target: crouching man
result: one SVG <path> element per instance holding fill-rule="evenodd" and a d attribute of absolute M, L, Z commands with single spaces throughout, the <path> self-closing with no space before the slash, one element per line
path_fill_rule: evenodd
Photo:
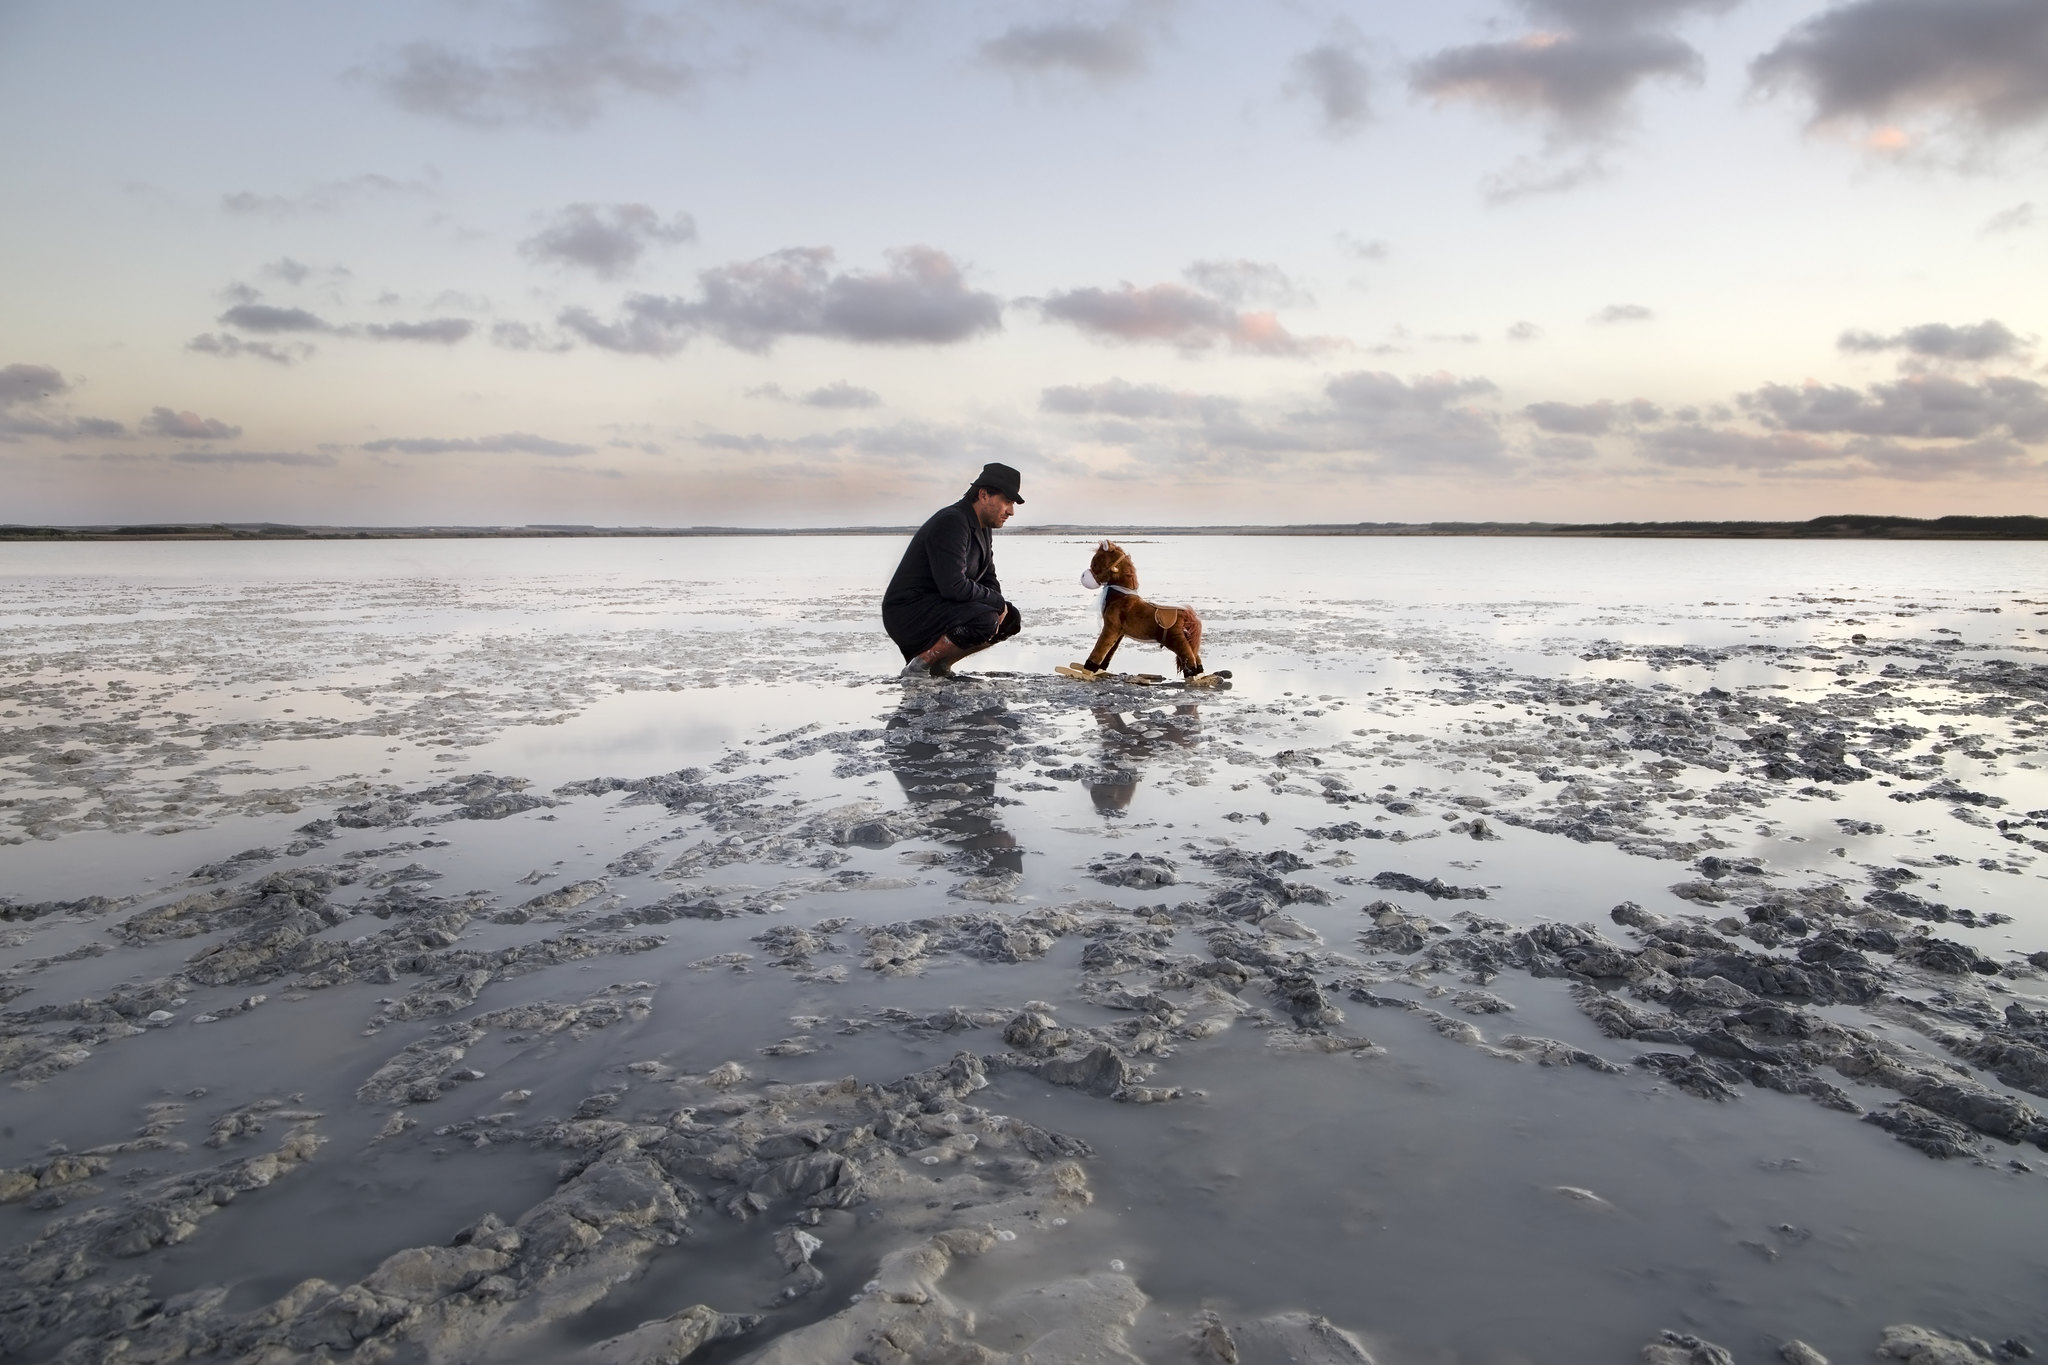
<path fill-rule="evenodd" d="M 988 463 L 961 500 L 935 513 L 913 536 L 881 600 L 884 628 L 906 657 L 905 676 L 949 676 L 953 662 L 1018 634 L 1021 623 L 1017 608 L 1004 599 L 994 564 L 991 531 L 1003 526 L 1022 502 L 1019 471 L 1000 463 Z"/>

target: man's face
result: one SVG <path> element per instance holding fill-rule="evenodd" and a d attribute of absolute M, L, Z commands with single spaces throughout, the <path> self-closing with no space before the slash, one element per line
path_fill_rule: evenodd
<path fill-rule="evenodd" d="M 978 494 L 974 509 L 980 524 L 989 529 L 1000 529 L 1014 513 L 1015 504 L 1011 499 L 983 488 Z"/>

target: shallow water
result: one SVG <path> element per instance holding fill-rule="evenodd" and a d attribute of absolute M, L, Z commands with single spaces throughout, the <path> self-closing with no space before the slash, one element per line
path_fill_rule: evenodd
<path fill-rule="evenodd" d="M 1129 1339 L 1149 1359 L 1174 1359 L 1168 1329 L 1196 1311 L 1324 1313 L 1392 1362 L 1626 1360 L 1662 1327 L 1692 1332 L 1753 1358 L 1796 1336 L 1837 1358 L 1863 1358 L 1892 1322 L 2047 1345 L 2044 1152 L 1977 1133 L 1973 1152 L 1938 1161 L 1847 1113 L 1753 1084 L 1716 1103 L 1636 1059 L 1672 1046 L 1606 1035 L 1574 999 L 1580 976 L 1460 972 L 1358 937 L 1373 905 L 1427 918 L 1433 939 L 1578 923 L 1635 952 L 1609 908 L 1626 901 L 1698 929 L 1802 906 L 1811 928 L 1719 930 L 1752 957 L 1791 960 L 1807 934 L 1891 927 L 1881 995 L 1810 1010 L 2038 1112 L 2045 1101 L 1957 1052 L 2043 1001 L 2047 697 L 2048 551 L 2029 544 L 1155 537 L 1130 542 L 1147 596 L 1200 609 L 1218 692 L 1070 682 L 1050 675 L 1092 641 L 1085 541 L 1008 535 L 998 559 L 1027 631 L 947 683 L 900 684 L 873 603 L 900 546 L 884 537 L 0 546 L 2 1066 L 10 1072 L 0 1169 L 129 1140 L 162 1102 L 153 1149 L 112 1153 L 106 1172 L 0 1207 L 0 1252 L 19 1260 L 83 1212 L 149 1199 L 153 1181 L 271 1145 L 293 1123 L 326 1141 L 315 1160 L 119 1269 L 165 1297 L 219 1284 L 248 1312 L 311 1276 L 346 1285 L 403 1247 L 439 1245 L 487 1211 L 512 1221 L 556 1187 L 562 1154 L 539 1130 L 604 1094 L 595 1123 L 673 1111 L 664 1080 L 741 1062 L 753 1087 L 855 1076 L 880 1084 L 968 1051 L 995 1059 L 980 1105 L 1086 1141 L 1093 1206 L 954 1272 L 963 1303 L 1121 1261 L 1151 1301 Z M 1186 963 L 1216 963 L 1239 928 L 1317 980 L 1343 1020 L 1293 1018 L 1259 977 L 1234 988 L 1231 1026 L 1130 1053 L 1164 1103 L 1117 1103 L 1010 1066 L 1001 1022 L 1036 1000 L 1082 1037 L 1128 1037 L 1132 998 L 1160 991 L 1191 1013 Z M 630 1279 L 526 1346 L 540 1360 L 698 1302 L 751 1313 L 778 1293 L 772 1227 L 707 1211 Z M 227 902 L 280 870 L 328 868 L 316 944 L 372 940 L 460 902 L 457 927 L 382 974 L 318 973 L 280 949 L 210 986 L 201 960 L 266 913 Z M 359 1098 L 373 1071 L 439 1029 L 518 1004 L 645 999 L 592 1028 L 484 1032 L 430 1102 Z M 819 1228 L 824 1285 L 709 1355 L 728 1360 L 842 1308 L 892 1246 L 892 1223 L 835 1210 Z M 1011 918 L 1065 905 L 1076 926 L 1012 963 L 935 943 L 889 966 L 874 931 L 978 911 Z M 1227 851 L 1290 854 L 1285 912 L 1235 913 Z M 1549 1039 L 1621 1067 L 1519 1064 L 1435 1025 Z M 300 1117 L 203 1144 L 221 1114 L 272 1099 Z M 1140 854 L 1166 860 L 1168 884 L 1112 886 L 1088 866 Z M 467 955 L 499 955 L 467 998 L 417 1003 Z M 1946 976 L 1910 960 L 1931 934 L 1984 963 Z M 184 933 L 133 928 L 164 906 L 218 890 Z M 687 771 L 687 801 L 587 786 Z M 1487 892 L 1465 901 L 1369 884 L 1383 872 Z M 1835 1070 L 1855 1109 L 1888 1112 L 1897 1092 Z M 1449 1002 L 1480 983 L 1514 1012 L 1466 1016 Z M 761 935 L 824 924 L 800 961 Z M 1127 643 L 1116 665 L 1171 673 L 1166 655 Z M 1157 941 L 1123 965 L 1098 954 L 1139 930 Z M 513 912 L 538 895 L 587 882 L 574 903 Z M 395 1110 L 419 1125 L 378 1139 Z"/>

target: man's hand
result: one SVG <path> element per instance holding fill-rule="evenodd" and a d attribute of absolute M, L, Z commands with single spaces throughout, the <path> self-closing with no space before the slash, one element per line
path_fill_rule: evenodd
<path fill-rule="evenodd" d="M 1006 620 L 1010 610 L 1009 605 L 1006 601 L 998 615 L 997 628 L 999 629 Z"/>

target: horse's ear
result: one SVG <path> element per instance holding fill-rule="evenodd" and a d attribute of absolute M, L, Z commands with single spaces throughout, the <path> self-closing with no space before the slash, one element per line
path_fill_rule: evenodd
<path fill-rule="evenodd" d="M 1105 551 L 1111 548 L 1111 542 L 1106 538 L 1099 542 L 1098 547 L 1098 551 Z"/>

